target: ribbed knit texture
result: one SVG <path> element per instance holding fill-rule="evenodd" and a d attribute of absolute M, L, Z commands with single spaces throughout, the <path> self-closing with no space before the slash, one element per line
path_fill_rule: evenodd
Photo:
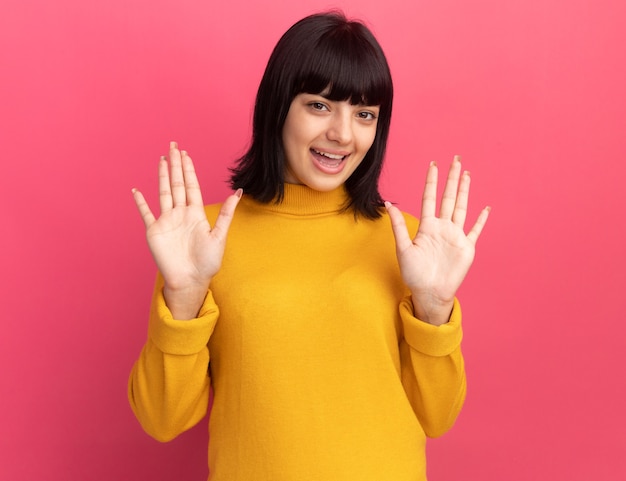
<path fill-rule="evenodd" d="M 425 481 L 425 437 L 440 435 L 453 425 L 465 398 L 465 376 L 461 351 L 460 307 L 456 303 L 449 323 L 437 328 L 414 318 L 412 304 L 399 272 L 389 216 L 375 220 L 355 219 L 352 211 L 340 212 L 347 198 L 343 188 L 324 193 L 288 183 L 282 204 L 261 204 L 243 196 L 231 225 L 222 269 L 214 279 L 198 319 L 187 321 L 173 320 L 161 293 L 162 281 L 158 278 L 151 312 L 148 339 L 129 379 L 129 398 L 134 411 L 146 431 L 157 439 L 168 440 L 197 423 L 206 413 L 210 383 L 215 393 L 210 420 L 209 467 L 210 481 Z M 207 215 L 213 223 L 220 206 L 208 206 Z M 411 235 L 417 230 L 417 220 L 406 215 Z"/>

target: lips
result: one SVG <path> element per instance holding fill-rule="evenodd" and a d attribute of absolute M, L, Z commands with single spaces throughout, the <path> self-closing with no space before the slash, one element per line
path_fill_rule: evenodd
<path fill-rule="evenodd" d="M 329 175 L 339 174 L 344 168 L 346 164 L 345 160 L 349 157 L 349 155 L 341 152 L 335 153 L 317 150 L 312 148 L 310 150 L 314 163 L 318 170 Z"/>
<path fill-rule="evenodd" d="M 328 158 L 332 160 L 343 160 L 346 156 L 347 155 L 339 154 L 334 154 L 326 152 L 315 150 L 317 149 L 311 149 L 313 152 L 317 154 Z"/>

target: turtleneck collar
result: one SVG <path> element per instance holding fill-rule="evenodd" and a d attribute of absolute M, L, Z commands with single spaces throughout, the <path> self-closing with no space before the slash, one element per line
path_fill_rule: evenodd
<path fill-rule="evenodd" d="M 263 209 L 274 212 L 284 214 L 305 216 L 308 215 L 319 215 L 337 213 L 343 209 L 348 201 L 349 197 L 343 186 L 341 186 L 331 191 L 325 192 L 316 191 L 304 185 L 284 183 L 284 197 L 281 203 L 277 204 L 273 202 L 262 204 L 258 203 Z M 257 202 L 247 198 L 253 202 Z"/>

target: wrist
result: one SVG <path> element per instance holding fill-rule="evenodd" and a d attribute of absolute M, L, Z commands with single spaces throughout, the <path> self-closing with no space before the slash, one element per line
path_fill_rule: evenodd
<path fill-rule="evenodd" d="M 413 305 L 414 314 L 416 318 L 426 323 L 437 326 L 445 324 L 449 322 L 455 300 L 448 302 L 428 302 L 430 303 L 420 302 L 418 297 L 412 294 L 411 298 Z"/>
<path fill-rule="evenodd" d="M 173 288 L 167 285 L 163 286 L 163 294 L 166 304 L 174 319 L 179 320 L 188 320 L 196 318 L 205 300 L 208 290 L 208 284 L 205 286 L 192 286 L 181 288 Z"/>

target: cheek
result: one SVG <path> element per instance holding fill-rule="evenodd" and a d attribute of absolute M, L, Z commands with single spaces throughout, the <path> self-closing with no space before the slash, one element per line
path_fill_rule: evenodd
<path fill-rule="evenodd" d="M 284 153 L 287 159 L 289 159 L 290 155 L 293 151 L 294 139 L 293 126 L 289 123 L 285 123 L 282 134 L 282 141 Z"/>
<path fill-rule="evenodd" d="M 286 164 L 290 169 L 296 168 L 302 161 L 303 153 L 303 145 L 300 139 L 301 135 L 298 129 L 291 124 L 291 126 L 286 125 L 283 131 L 283 148 Z"/>
<path fill-rule="evenodd" d="M 298 146 L 297 138 L 291 130 L 286 130 L 283 135 L 283 147 L 285 155 L 288 159 L 292 157 L 296 152 L 297 154 Z"/>
<path fill-rule="evenodd" d="M 300 142 L 301 136 L 302 138 L 301 128 L 298 127 L 298 123 L 288 118 L 288 119 L 283 128 L 282 140 L 286 150 L 288 146 L 292 149 L 296 147 Z"/>
<path fill-rule="evenodd" d="M 363 156 L 367 153 L 373 144 L 376 136 L 376 130 L 373 131 L 369 130 L 363 133 L 359 138 L 359 143 Z"/>

